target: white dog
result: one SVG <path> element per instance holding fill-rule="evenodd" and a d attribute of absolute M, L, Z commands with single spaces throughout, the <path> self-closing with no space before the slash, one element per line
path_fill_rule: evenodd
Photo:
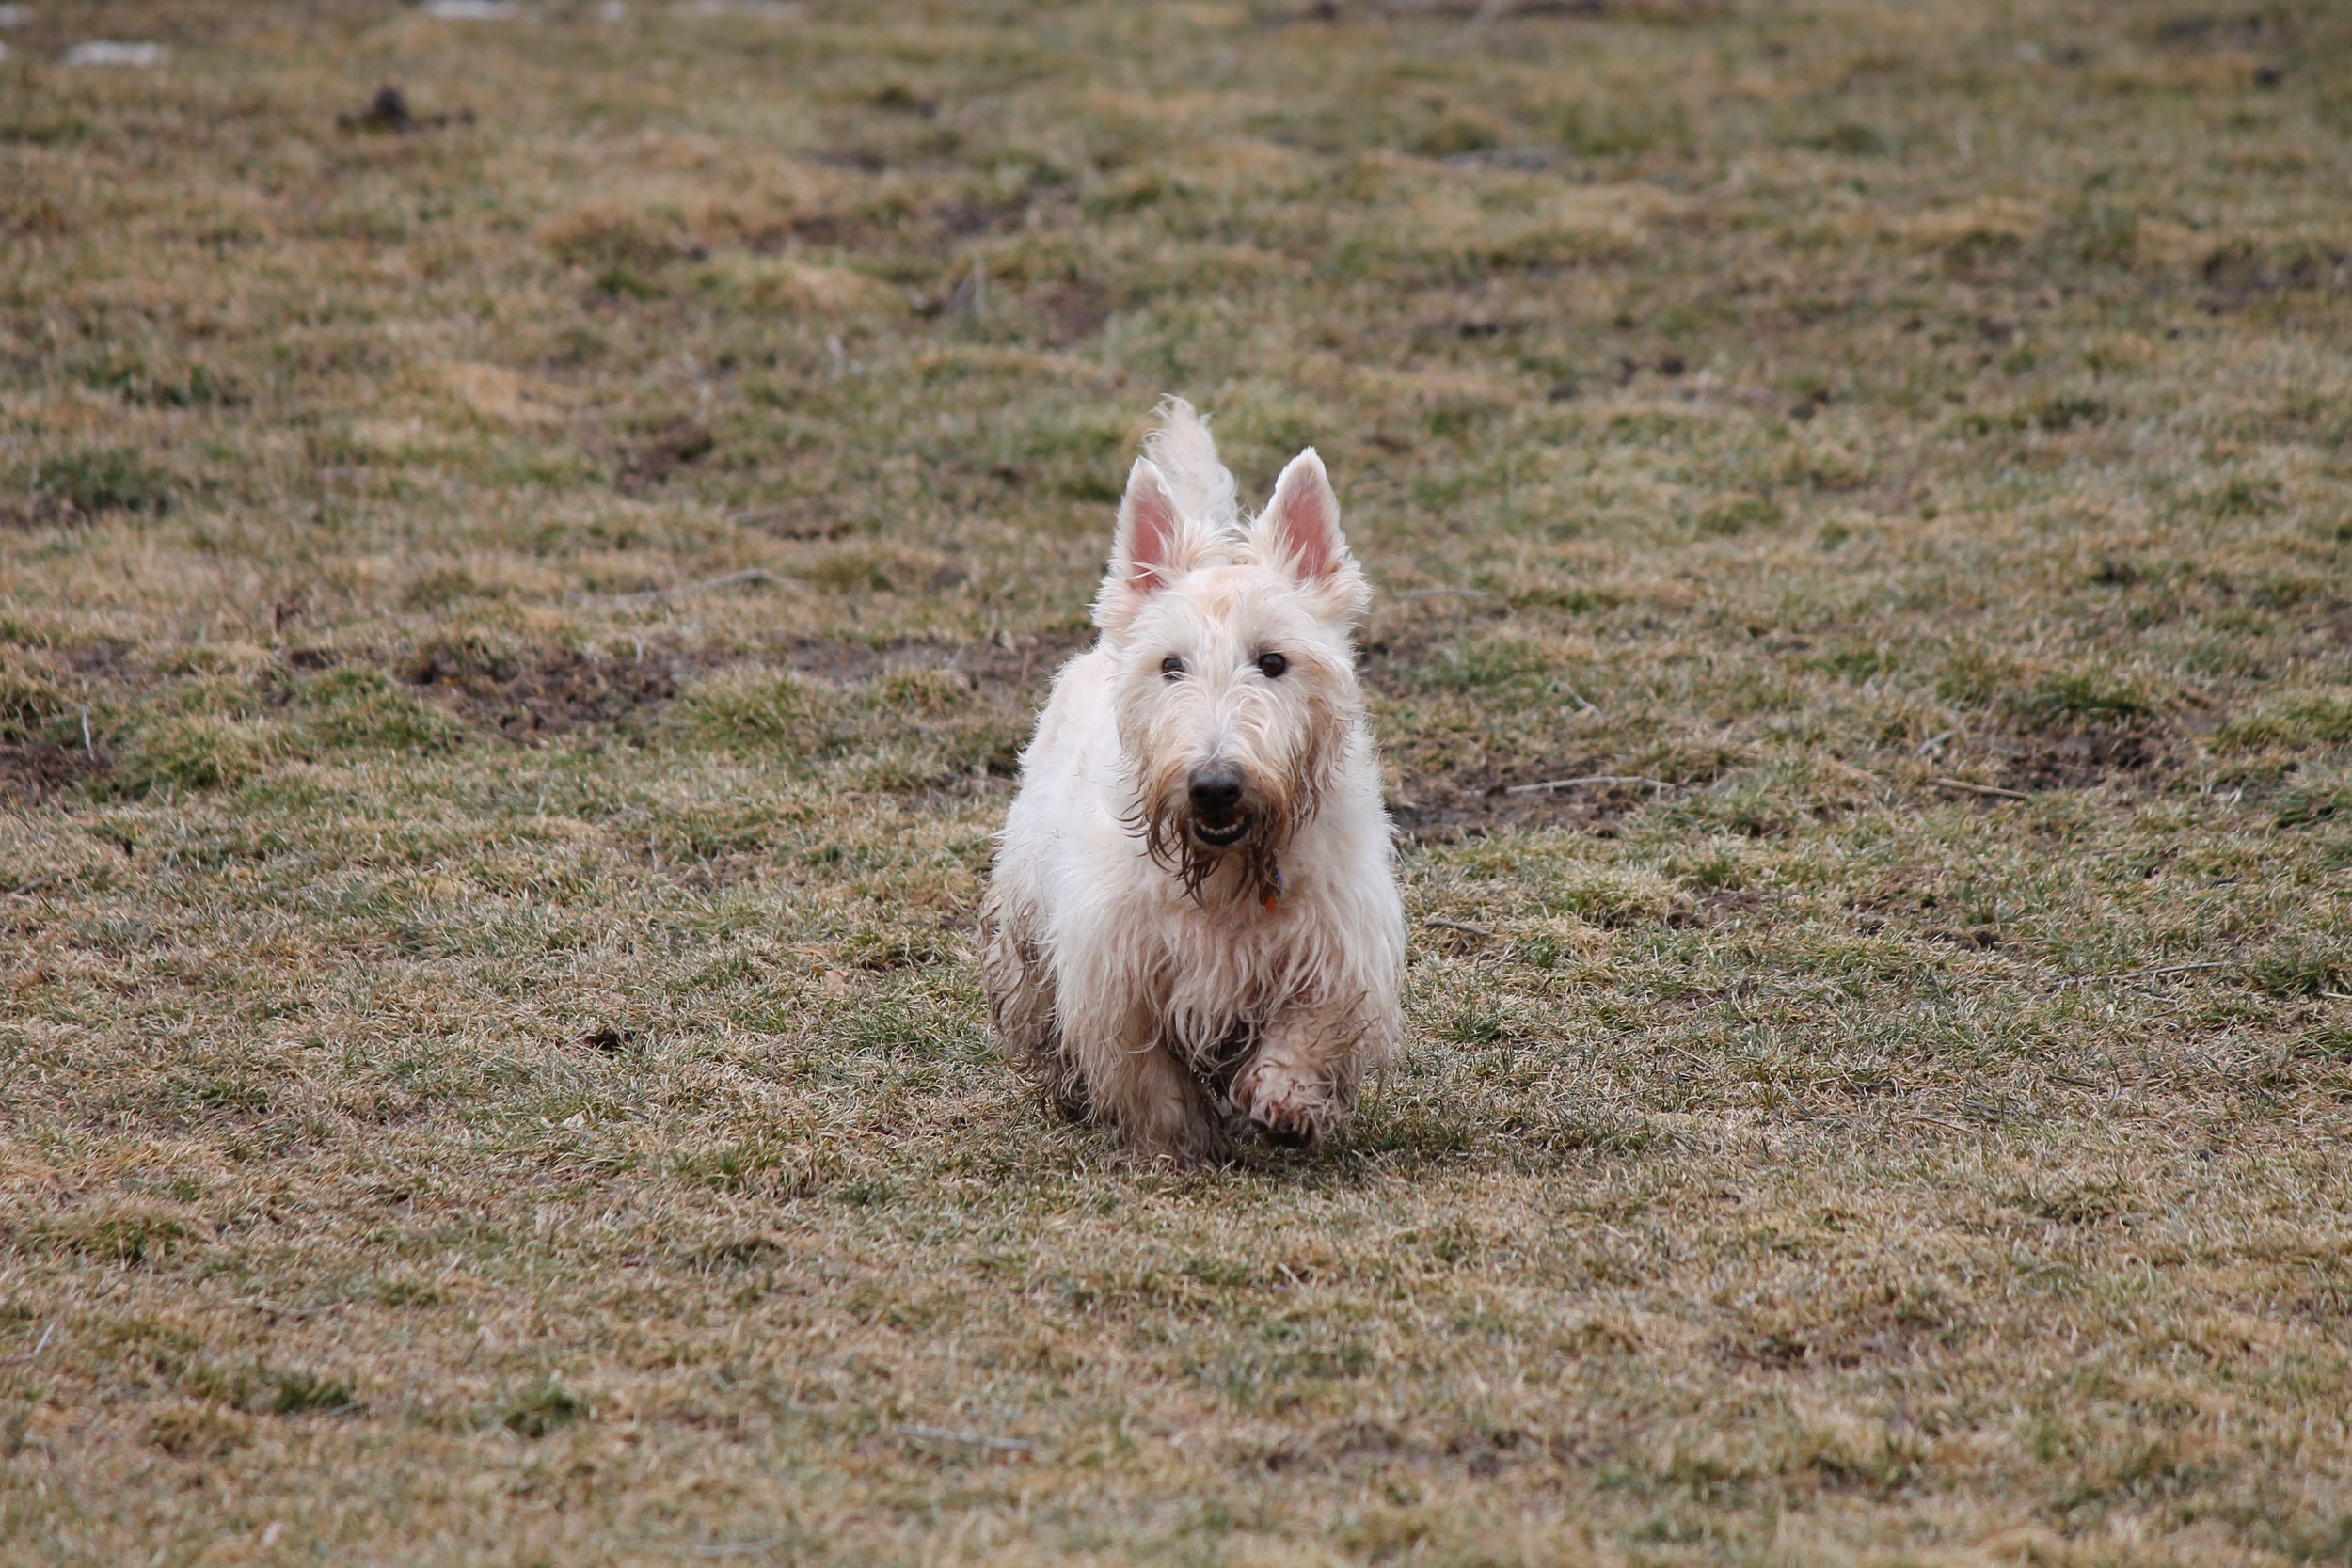
<path fill-rule="evenodd" d="M 1406 932 L 1376 759 L 1353 667 L 1353 638 L 1370 592 L 1340 532 L 1337 499 L 1311 448 L 1285 467 L 1264 514 L 1246 522 L 1207 428 L 1186 403 L 1170 399 L 1128 479 L 1108 570 L 1094 604 L 1098 643 L 1062 667 L 1027 751 L 982 914 L 984 977 L 993 1022 L 1007 1053 L 1069 1118 L 1106 1124 L 1145 1157 L 1193 1164 L 1220 1152 L 1228 1106 L 1280 1144 L 1311 1143 L 1344 1123 L 1363 1072 L 1397 1045 Z"/>

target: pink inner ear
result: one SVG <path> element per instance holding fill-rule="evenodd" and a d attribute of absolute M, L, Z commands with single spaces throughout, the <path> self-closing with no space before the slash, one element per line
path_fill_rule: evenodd
<path fill-rule="evenodd" d="M 1279 499 L 1276 524 L 1284 547 L 1302 578 L 1314 581 L 1329 575 L 1337 564 L 1336 518 L 1327 505 L 1328 490 L 1310 473 Z"/>
<path fill-rule="evenodd" d="M 1178 523 L 1172 501 L 1155 480 L 1147 479 L 1134 486 L 1130 491 L 1129 584 L 1138 593 L 1147 594 L 1166 585 L 1171 575 L 1168 568 L 1174 550 Z"/>

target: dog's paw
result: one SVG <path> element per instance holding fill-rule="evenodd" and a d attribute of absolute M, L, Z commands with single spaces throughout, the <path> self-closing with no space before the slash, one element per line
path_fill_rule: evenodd
<path fill-rule="evenodd" d="M 1188 1101 L 1180 1106 L 1157 1106 L 1120 1123 L 1129 1158 L 1140 1164 L 1176 1170 L 1197 1169 L 1218 1164 L 1225 1152 L 1224 1142 L 1215 1119 L 1207 1114 L 1207 1106 Z"/>
<path fill-rule="evenodd" d="M 1283 1063 L 1253 1063 L 1237 1077 L 1232 1088 L 1232 1101 L 1269 1142 L 1283 1147 L 1296 1148 L 1310 1146 L 1320 1137 L 1334 1112 L 1335 1095 L 1328 1082 Z"/>

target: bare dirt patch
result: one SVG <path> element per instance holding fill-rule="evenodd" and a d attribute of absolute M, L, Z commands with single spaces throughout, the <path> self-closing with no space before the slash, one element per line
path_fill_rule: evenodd
<path fill-rule="evenodd" d="M 2159 719 L 2141 719 L 2123 723 L 2016 732 L 1987 737 L 1977 747 L 1995 764 L 1999 787 L 2031 793 L 2056 789 L 2081 789 L 2120 783 L 2153 789 L 2180 766 L 2183 737 L 2176 727 Z"/>
<path fill-rule="evenodd" d="M 2171 765 L 2169 738 L 2151 728 L 2119 729 L 2101 727 L 2068 735 L 2036 736 L 1996 747 L 2008 757 L 2003 781 L 2009 787 L 2031 790 L 2084 786 L 2103 783 L 2120 774 L 2149 778 Z"/>
<path fill-rule="evenodd" d="M 1346 1476 L 1360 1481 L 1387 1475 L 1458 1470 L 1476 1480 L 1491 1479 L 1509 1465 L 1539 1458 L 1519 1432 L 1456 1433 L 1439 1443 L 1375 1422 L 1358 1422 L 1288 1442 L 1250 1449 L 1245 1457 L 1273 1473 L 1298 1472 Z"/>
<path fill-rule="evenodd" d="M 1502 776 L 1489 772 L 1408 776 L 1390 805 L 1396 827 L 1415 843 L 1458 842 L 1513 829 L 1558 826 L 1611 837 L 1623 817 L 1657 798 L 1659 792 L 1649 784 L 1614 783 L 1549 790 L 1523 790 L 1523 786 L 1553 778 L 1622 777 L 1607 761 L 1563 764 L 1558 772 L 1518 768 Z"/>
<path fill-rule="evenodd" d="M 93 752 L 83 748 L 39 741 L 21 742 L 0 742 L 0 802 L 36 802 L 65 793 L 87 780 L 104 775 L 112 763 L 105 752 Z"/>
<path fill-rule="evenodd" d="M 1110 319 L 1116 306 L 1109 290 L 1086 280 L 1055 285 L 1040 292 L 1033 305 L 1042 324 L 1049 346 L 1067 349 L 1092 336 Z"/>
<path fill-rule="evenodd" d="M 854 523 L 820 502 L 807 501 L 735 514 L 730 520 L 738 527 L 757 530 L 774 538 L 798 542 L 838 540 L 854 531 Z"/>
<path fill-rule="evenodd" d="M 675 421 L 648 434 L 622 455 L 613 482 L 619 489 L 631 494 L 653 488 L 681 470 L 702 462 L 715 450 L 716 439 L 711 430 L 691 420 Z"/>
<path fill-rule="evenodd" d="M 566 647 L 515 654 L 438 645 L 412 655 L 399 673 L 407 683 L 435 694 L 474 724 L 528 744 L 598 726 L 625 726 L 648 721 L 704 673 L 730 663 L 766 664 L 842 687 L 863 686 L 901 669 L 936 670 L 961 675 L 974 691 L 1001 705 L 1042 700 L 1048 681 L 1065 658 L 1092 641 L 1090 630 L 1007 637 L 962 644 L 907 639 L 875 644 L 811 638 L 767 649 L 688 647 L 613 656 Z"/>
<path fill-rule="evenodd" d="M 381 133 L 403 135 L 455 125 L 471 125 L 476 118 L 471 108 L 462 108 L 453 113 L 415 114 L 401 87 L 388 84 L 380 88 L 364 110 L 337 116 L 338 128 L 347 132 Z"/>
<path fill-rule="evenodd" d="M 554 737 L 590 726 L 618 723 L 669 702 L 707 660 L 695 655 L 667 652 L 610 658 L 570 648 L 550 650 L 526 659 L 437 647 L 417 657 L 403 673 L 410 684 L 437 692 L 471 721 L 520 742 Z"/>

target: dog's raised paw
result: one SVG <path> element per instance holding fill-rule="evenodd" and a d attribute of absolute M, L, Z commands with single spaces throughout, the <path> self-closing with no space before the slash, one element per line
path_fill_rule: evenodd
<path fill-rule="evenodd" d="M 1280 1065 L 1262 1064 L 1246 1070 L 1235 1082 L 1232 1092 L 1234 1101 L 1269 1143 L 1287 1148 L 1304 1148 L 1318 1138 L 1331 1097 L 1327 1084 Z"/>

